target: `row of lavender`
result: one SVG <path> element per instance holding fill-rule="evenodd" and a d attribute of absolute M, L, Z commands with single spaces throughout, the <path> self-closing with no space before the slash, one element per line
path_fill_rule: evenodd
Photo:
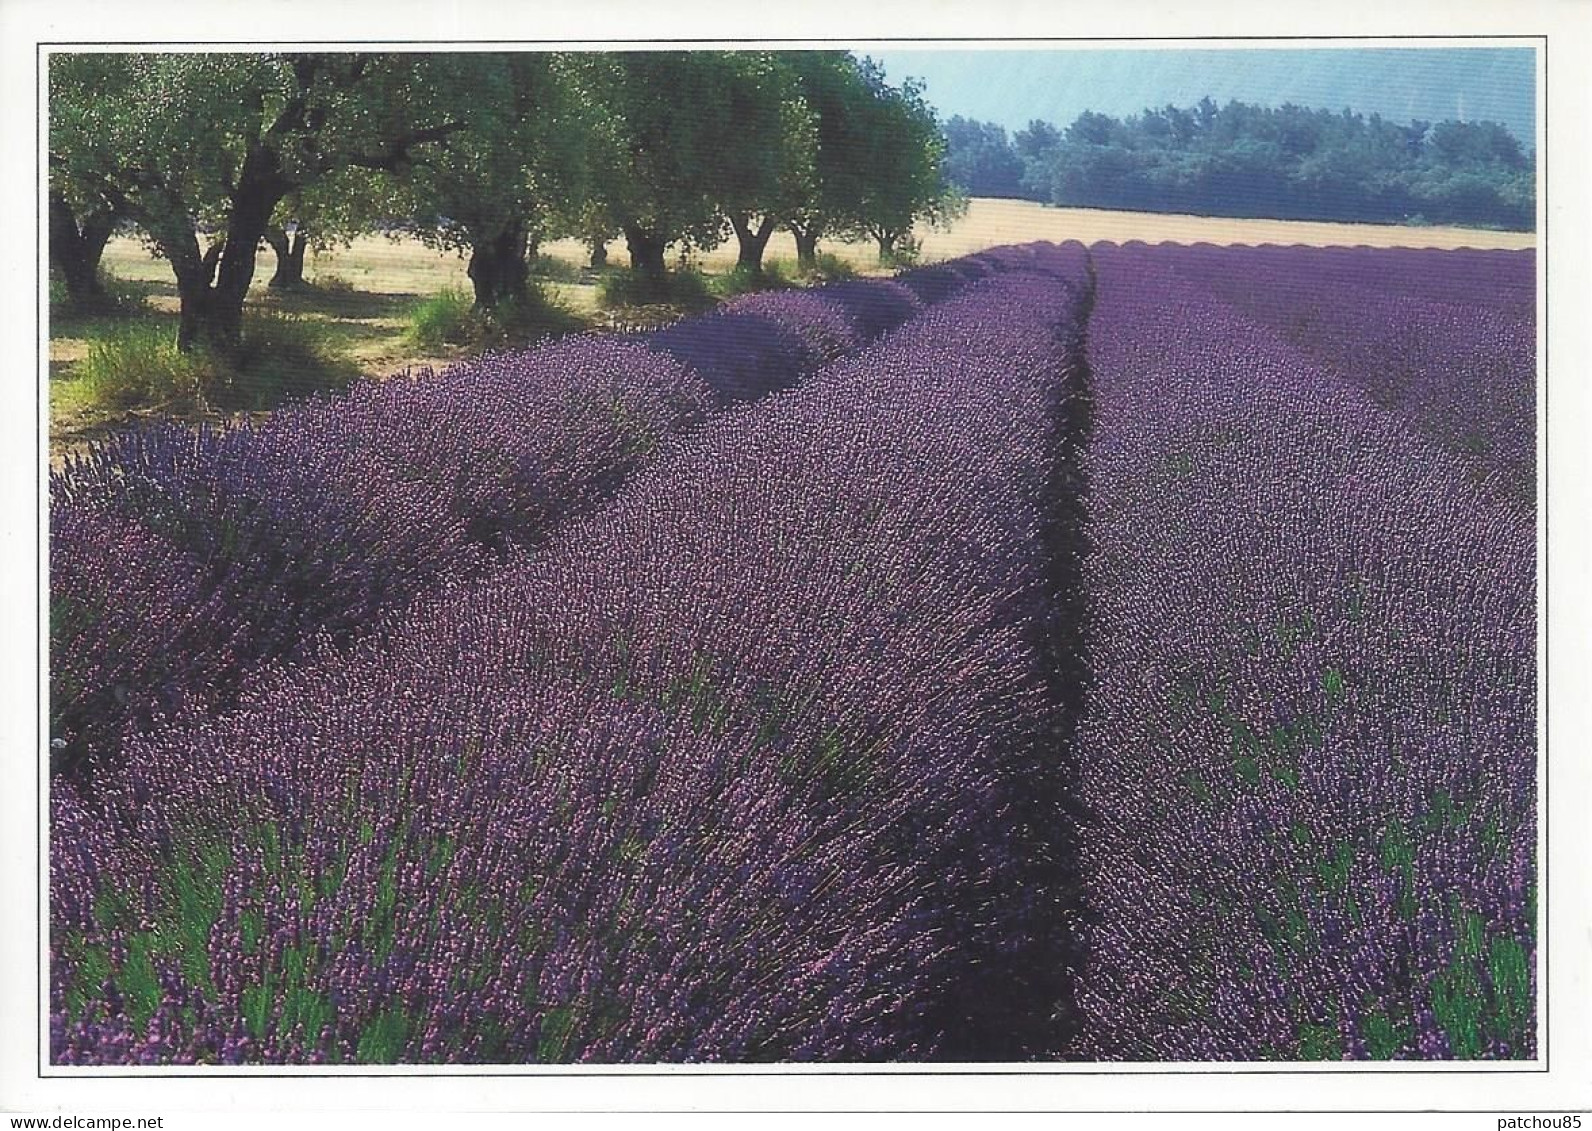
<path fill-rule="evenodd" d="M 1225 248 L 1199 244 L 1165 259 L 1177 274 L 1216 294 L 1308 354 L 1335 375 L 1350 382 L 1460 460 L 1468 475 L 1526 526 L 1534 524 L 1536 501 L 1535 257 L 1533 252 L 1447 252 L 1436 267 L 1432 252 L 1406 249 Z"/>
<path fill-rule="evenodd" d="M 486 578 L 429 596 L 353 647 L 263 674 L 226 720 L 200 718 L 131 744 L 131 757 L 97 770 L 90 795 L 58 781 L 52 817 L 52 1058 L 58 1062 L 373 1062 L 1017 1058 L 1054 1047 L 1068 940 L 1053 748 L 1057 719 L 1041 656 L 1053 636 L 1057 580 L 1042 539 L 1058 474 L 1056 433 L 1078 390 L 1077 345 L 1088 290 L 1082 247 L 1036 249 L 1037 268 L 980 282 L 801 388 L 715 420 L 638 472 L 603 510 L 569 525 L 537 554 L 515 551 Z"/>
<path fill-rule="evenodd" d="M 415 378 L 365 382 L 346 395 L 283 411 L 259 427 L 196 434 L 175 425 L 128 432 L 74 459 L 51 478 L 51 730 L 55 768 L 73 770 L 115 752 L 126 733 L 142 731 L 186 703 L 221 710 L 247 672 L 268 661 L 290 657 L 318 632 L 342 637 L 427 589 L 468 577 L 510 545 L 531 545 L 568 516 L 591 509 L 671 437 L 724 408 L 794 384 L 976 278 L 1032 260 L 1023 249 L 1001 249 L 883 281 L 855 281 L 799 292 L 750 296 L 709 315 L 629 339 L 579 338 L 526 353 L 495 355 Z"/>
<path fill-rule="evenodd" d="M 1095 818 L 1081 833 L 1081 862 L 1093 924 L 1078 999 L 1085 1023 L 1069 1054 L 1090 1059 L 1211 1060 L 1279 1058 L 1531 1057 L 1535 1047 L 1535 529 L 1468 474 L 1465 462 L 1369 398 L 1348 337 L 1386 343 L 1407 303 L 1348 313 L 1312 345 L 1338 349 L 1331 369 L 1275 332 L 1291 300 L 1262 298 L 1285 264 L 1308 273 L 1310 255 L 1097 247 L 1098 303 L 1089 331 L 1096 427 L 1086 463 L 1091 485 L 1088 652 L 1093 682 L 1078 736 L 1082 798 Z M 1272 327 L 1257 325 L 1191 278 L 1244 298 Z M 1454 295 L 1478 310 L 1491 272 L 1478 269 Z M 1453 283 L 1443 253 L 1428 253 L 1417 266 Z M 1507 255 L 1486 262 L 1507 278 L 1518 265 Z"/>

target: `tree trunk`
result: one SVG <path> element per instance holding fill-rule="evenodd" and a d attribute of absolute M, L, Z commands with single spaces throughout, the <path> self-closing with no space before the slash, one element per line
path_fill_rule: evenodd
<path fill-rule="evenodd" d="M 241 346 L 242 308 L 254 276 L 258 250 L 274 210 L 293 185 L 279 175 L 276 156 L 259 146 L 249 151 L 240 171 L 214 285 L 205 301 L 196 310 L 204 339 L 225 356 L 237 357 Z"/>
<path fill-rule="evenodd" d="M 733 216 L 731 222 L 739 243 L 737 268 L 755 275 L 762 275 L 762 258 L 770 238 L 775 228 L 775 220 L 766 216 L 756 229 L 752 228 L 748 216 Z"/>
<path fill-rule="evenodd" d="M 52 193 L 49 203 L 49 265 L 61 271 L 71 305 L 83 309 L 103 304 L 106 299 L 98 271 L 103 250 L 114 229 L 117 218 L 113 211 L 93 210 L 79 218 L 62 196 Z"/>
<path fill-rule="evenodd" d="M 305 286 L 303 273 L 307 239 L 304 227 L 298 227 L 291 238 L 280 228 L 274 226 L 267 229 L 264 239 L 274 250 L 276 258 L 276 269 L 268 284 L 270 289 L 301 289 Z"/>
<path fill-rule="evenodd" d="M 608 261 L 607 240 L 602 237 L 594 237 L 589 241 L 590 257 L 589 263 L 592 270 L 600 270 L 606 268 Z"/>
<path fill-rule="evenodd" d="M 467 273 L 473 284 L 475 309 L 482 311 L 491 310 L 502 302 L 524 303 L 529 297 L 527 255 L 529 243 L 523 223 L 513 221 L 491 236 L 472 240 L 471 255 Z"/>
<path fill-rule="evenodd" d="M 242 310 L 254 273 L 259 245 L 264 239 L 271 215 L 280 201 L 295 185 L 279 174 L 274 155 L 257 147 L 246 156 L 238 178 L 225 234 L 201 257 L 188 209 L 179 198 L 167 198 L 153 211 L 137 216 L 160 245 L 177 278 L 180 303 L 178 347 L 185 352 L 202 343 L 233 360 L 240 354 Z"/>
<path fill-rule="evenodd" d="M 879 263 L 884 264 L 889 264 L 894 253 L 894 245 L 898 235 L 893 232 L 875 232 L 875 236 L 879 250 Z"/>
<path fill-rule="evenodd" d="M 185 241 L 162 241 L 162 247 L 176 274 L 180 306 L 177 344 L 180 351 L 187 352 L 212 338 L 211 328 L 215 317 L 215 293 L 212 284 L 223 249 L 223 242 L 217 239 L 201 257 L 196 236 L 190 231 Z"/>
<path fill-rule="evenodd" d="M 668 241 L 660 234 L 632 226 L 626 226 L 625 232 L 632 270 L 642 277 L 648 290 L 660 299 L 667 291 L 667 275 L 664 256 Z"/>
<path fill-rule="evenodd" d="M 821 234 L 816 226 L 800 226 L 793 224 L 789 226 L 794 238 L 797 251 L 799 269 L 811 271 L 816 268 L 817 244 Z"/>

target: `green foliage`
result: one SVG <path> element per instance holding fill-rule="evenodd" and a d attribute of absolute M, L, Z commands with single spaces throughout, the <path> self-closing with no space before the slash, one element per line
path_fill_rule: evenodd
<path fill-rule="evenodd" d="M 203 352 L 179 352 L 172 331 L 158 322 L 137 322 L 113 328 L 90 344 L 87 356 L 75 369 L 77 397 L 86 407 L 107 410 L 153 407 L 191 408 L 202 401 L 204 390 L 215 386 L 220 380 L 223 366 L 212 356 Z"/>
<path fill-rule="evenodd" d="M 545 1063 L 558 1062 L 565 1060 L 569 1037 L 574 1029 L 575 1011 L 571 1006 L 549 1008 L 543 1015 L 537 1053 L 537 1060 Z"/>
<path fill-rule="evenodd" d="M 522 260 L 541 239 L 577 230 L 590 188 L 590 108 L 580 100 L 572 76 L 574 56 L 540 52 L 492 52 L 445 58 L 451 68 L 462 58 L 467 71 L 456 78 L 470 94 L 469 104 L 459 109 L 465 128 L 387 181 L 386 211 L 427 246 L 477 254 L 505 254 Z"/>
<path fill-rule="evenodd" d="M 1474 1059 L 1480 1056 L 1488 1038 L 1524 1048 L 1531 1011 L 1530 973 L 1526 947 L 1514 938 L 1490 935 L 1482 918 L 1455 902 L 1451 909 L 1455 948 L 1447 966 L 1433 978 L 1429 989 L 1432 1012 L 1447 1037 L 1452 1055 L 1457 1059 Z"/>
<path fill-rule="evenodd" d="M 534 279 L 523 299 L 504 299 L 484 313 L 485 329 L 484 345 L 496 346 L 525 344 L 586 329 L 586 322 L 560 302 L 551 291 L 535 284 Z"/>
<path fill-rule="evenodd" d="M 994 123 L 981 123 L 954 115 L 945 125 L 946 149 L 945 172 L 948 181 L 970 195 L 985 197 L 1017 197 L 1022 195 L 1021 179 L 1024 169 L 1023 161 L 1009 142 L 1004 128 Z"/>
<path fill-rule="evenodd" d="M 867 174 L 861 184 L 851 230 L 877 241 L 882 262 L 890 259 L 901 247 L 910 250 L 910 233 L 919 219 L 934 224 L 946 223 L 965 212 L 965 199 L 947 182 L 944 171 L 945 139 L 931 107 L 924 101 L 922 84 L 908 78 L 899 88 L 887 85 L 882 69 L 866 58 L 859 66 L 865 96 L 852 109 L 865 146 Z"/>
<path fill-rule="evenodd" d="M 529 265 L 529 273 L 534 278 L 566 283 L 578 283 L 584 280 L 583 270 L 579 265 L 557 256 L 545 254 L 539 254 L 531 258 Z"/>
<path fill-rule="evenodd" d="M 1381 1008 L 1374 1008 L 1364 1015 L 1360 1025 L 1370 1058 L 1374 1060 L 1390 1060 L 1402 1051 L 1412 1035 L 1412 1027 L 1406 1023 L 1396 1024 Z"/>
<path fill-rule="evenodd" d="M 803 98 L 813 116 L 816 137 L 811 174 L 802 181 L 795 201 L 782 214 L 788 227 L 815 240 L 829 233 L 848 233 L 858 230 L 864 219 L 865 198 L 876 168 L 865 158 L 871 148 L 869 108 L 876 98 L 876 85 L 870 85 L 861 66 L 850 54 L 839 52 L 793 52 L 784 57 L 795 75 Z"/>
<path fill-rule="evenodd" d="M 101 410 L 160 408 L 185 412 L 207 407 L 230 410 L 261 410 L 320 391 L 342 387 L 357 376 L 357 368 L 340 354 L 326 326 L 311 320 L 267 313 L 252 313 L 245 319 L 241 348 L 235 357 L 224 359 L 207 350 L 179 351 L 170 325 L 152 320 L 112 327 L 90 344 L 87 357 L 78 365 L 72 385 L 74 397 L 83 407 Z"/>
<path fill-rule="evenodd" d="M 643 273 L 628 269 L 621 269 L 604 276 L 598 283 L 598 305 L 605 309 L 618 309 L 648 306 L 666 306 L 687 312 L 699 312 L 712 308 L 717 300 L 707 279 L 698 271 L 687 269 L 668 272 L 660 286 Z"/>
<path fill-rule="evenodd" d="M 857 273 L 851 263 L 831 253 L 818 253 L 811 267 L 801 273 L 809 282 L 824 283 L 855 278 Z"/>
<path fill-rule="evenodd" d="M 368 1064 L 392 1064 L 398 1061 L 408 1040 L 411 1024 L 408 1018 L 401 1009 L 391 1009 L 375 1017 L 364 1026 L 359 1037 L 355 1055 L 358 1062 Z"/>
<path fill-rule="evenodd" d="M 110 203 L 119 216 L 135 221 L 157 255 L 170 261 L 194 336 L 217 340 L 228 353 L 237 343 L 242 306 L 255 270 L 258 247 L 275 212 L 294 196 L 304 208 L 315 191 L 345 176 L 350 179 L 321 201 L 320 223 L 333 223 L 335 200 L 356 200 L 351 170 L 389 171 L 418 161 L 450 135 L 466 129 L 471 109 L 482 105 L 475 95 L 476 64 L 470 55 L 282 53 L 64 53 L 50 56 L 49 172 L 51 197 L 84 210 Z M 199 233 L 214 233 L 202 248 Z"/>
<path fill-rule="evenodd" d="M 328 324 L 307 318 L 266 312 L 251 312 L 244 317 L 241 349 L 220 382 L 206 393 L 212 404 L 221 408 L 259 410 L 324 391 L 342 388 L 358 377 L 358 367 L 342 354 Z"/>
<path fill-rule="evenodd" d="M 612 284 L 615 301 L 700 309 L 707 297 L 691 281 L 659 283 L 664 249 L 715 247 L 732 225 L 760 234 L 778 221 L 803 229 L 805 254 L 822 233 L 869 232 L 892 262 L 910 262 L 912 224 L 954 214 L 956 202 L 939 173 L 943 144 L 916 84 L 888 85 L 878 67 L 841 52 L 674 51 L 666 52 L 305 53 L 57 53 L 50 61 L 49 187 L 64 250 L 70 223 L 134 223 L 155 254 L 170 261 L 183 300 L 189 346 L 207 337 L 230 356 L 262 239 L 281 250 L 290 229 L 297 249 L 325 250 L 371 230 L 408 231 L 430 245 L 468 253 L 478 311 L 519 295 L 527 259 L 532 276 L 575 282 L 579 269 L 533 252 L 542 241 L 570 234 L 590 242 L 624 235 L 659 293 L 642 294 L 626 280 Z M 570 322 L 540 296 L 478 325 L 440 308 L 422 315 L 422 340 L 459 343 L 558 332 Z M 777 269 L 766 279 L 728 279 L 726 294 L 785 281 Z M 816 273 L 827 279 L 850 274 L 832 259 Z"/>
<path fill-rule="evenodd" d="M 318 274 L 310 281 L 310 285 L 316 290 L 329 295 L 350 295 L 358 293 L 358 289 L 352 281 L 343 276 L 331 272 Z"/>
<path fill-rule="evenodd" d="M 703 249 L 719 245 L 727 228 L 723 206 L 741 208 L 755 189 L 768 189 L 768 178 L 777 172 L 765 139 L 780 136 L 780 102 L 777 92 L 766 89 L 779 73 L 768 53 L 709 51 L 672 52 L 585 53 L 573 61 L 576 80 L 592 116 L 591 167 L 592 192 L 611 228 L 667 244 L 677 242 Z"/>
<path fill-rule="evenodd" d="M 921 252 L 921 240 L 909 235 L 903 235 L 897 238 L 889 250 L 881 252 L 879 259 L 881 266 L 896 269 L 908 268 L 917 265 Z"/>
<path fill-rule="evenodd" d="M 1170 106 L 1119 119 L 1088 111 L 1063 131 L 1036 121 L 1003 151 L 998 127 L 964 122 L 949 130 L 949 167 L 957 184 L 982 194 L 1003 195 L 1012 158 L 1022 161 L 1020 193 L 1028 198 L 1061 205 L 1217 215 L 1374 222 L 1436 223 L 1531 229 L 1535 214 L 1533 159 L 1504 128 L 1492 122 L 1392 123 L 1384 119 L 1287 105 L 1274 109 L 1233 101 L 1221 107 L 1208 98 L 1189 108 Z"/>
<path fill-rule="evenodd" d="M 474 309 L 472 296 L 462 288 L 450 287 L 442 290 L 418 303 L 410 313 L 406 337 L 411 344 L 421 349 L 437 351 L 449 346 L 460 346 L 479 341 L 485 334 L 485 321 Z"/>
<path fill-rule="evenodd" d="M 1297 1059 L 1304 1061 L 1318 1061 L 1339 1060 L 1343 1058 L 1342 1041 L 1337 1031 L 1332 1026 L 1312 1023 L 1305 1023 L 1298 1026 L 1298 1052 Z"/>
<path fill-rule="evenodd" d="M 52 333 L 70 333 L 76 323 L 84 319 L 97 317 L 130 318 L 148 313 L 147 297 L 156 289 L 148 282 L 121 278 L 101 267 L 97 274 L 99 295 L 86 306 L 74 302 L 69 294 L 64 280 L 57 271 L 51 271 L 48 277 L 48 292 L 49 314 Z"/>
<path fill-rule="evenodd" d="M 1492 1021 L 1496 1032 L 1517 1048 L 1525 1048 L 1532 1007 L 1529 963 L 1526 948 L 1514 938 L 1496 937 L 1491 940 L 1487 956 L 1487 971 L 1492 1003 Z"/>
<path fill-rule="evenodd" d="M 115 978 L 117 988 L 125 1000 L 125 1009 L 136 1030 L 142 1031 L 159 1006 L 162 992 L 153 958 L 159 947 L 158 936 L 141 930 L 128 939 L 126 958 Z"/>
<path fill-rule="evenodd" d="M 584 321 L 560 304 L 547 292 L 533 284 L 523 301 L 503 299 L 487 312 L 478 308 L 469 293 L 459 288 L 446 288 L 417 304 L 410 313 L 405 337 L 411 346 L 428 351 L 441 351 L 451 347 L 480 347 L 518 344 L 584 329 Z"/>
<path fill-rule="evenodd" d="M 777 260 L 765 262 L 760 272 L 738 266 L 712 279 L 710 285 L 711 292 L 724 300 L 740 295 L 765 291 L 790 289 L 799 285 L 785 264 Z"/>

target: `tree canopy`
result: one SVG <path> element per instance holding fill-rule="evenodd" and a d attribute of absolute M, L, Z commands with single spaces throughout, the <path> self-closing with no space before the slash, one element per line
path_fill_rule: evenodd
<path fill-rule="evenodd" d="M 461 96 L 466 69 L 458 56 L 387 54 L 75 54 L 52 56 L 50 68 L 50 162 L 52 189 L 70 203 L 104 200 L 138 224 L 157 252 L 172 264 L 182 304 L 179 342 L 187 347 L 201 337 L 226 351 L 238 345 L 242 301 L 253 278 L 257 249 L 282 200 L 346 168 L 394 171 L 468 124 L 469 100 Z"/>
<path fill-rule="evenodd" d="M 1533 160 L 1507 130 L 1493 122 L 1392 123 L 1379 117 L 1289 106 L 1267 108 L 1234 101 L 1220 107 L 1208 98 L 1193 106 L 1150 109 L 1124 119 L 1085 111 L 1063 130 L 1036 120 L 1006 144 L 999 126 L 954 120 L 947 132 L 949 176 L 966 191 L 1001 196 L 1014 160 L 1020 163 L 1019 193 L 1027 198 L 1061 205 L 1217 215 L 1380 222 L 1434 222 L 1530 229 L 1535 213 Z"/>
<path fill-rule="evenodd" d="M 711 249 L 734 232 L 744 266 L 756 270 L 771 231 L 788 225 L 809 260 L 820 236 L 867 234 L 889 257 L 917 221 L 953 214 L 957 200 L 944 177 L 944 139 L 918 85 L 891 86 L 874 63 L 837 52 L 644 51 L 592 53 L 61 53 L 50 57 L 49 143 L 52 263 L 87 288 L 108 231 L 130 221 L 175 272 L 182 309 L 178 344 L 238 347 L 242 309 L 263 240 L 277 249 L 279 285 L 297 282 L 305 246 L 326 246 L 378 225 L 469 256 L 477 303 L 484 307 L 524 295 L 528 257 L 541 240 L 572 233 L 595 243 L 623 233 L 639 273 L 661 280 L 668 247 Z"/>
<path fill-rule="evenodd" d="M 526 298 L 528 255 L 540 242 L 572 228 L 588 189 L 586 153 L 588 126 L 570 81 L 565 57 L 546 53 L 487 53 L 472 56 L 469 110 L 462 116 L 467 126 L 410 162 L 391 182 L 392 189 L 384 210 L 403 228 L 431 247 L 466 253 L 478 308 L 490 308 L 501 302 Z"/>

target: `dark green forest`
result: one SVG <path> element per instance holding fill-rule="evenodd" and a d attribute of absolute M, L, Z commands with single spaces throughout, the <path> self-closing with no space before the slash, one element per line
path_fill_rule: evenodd
<path fill-rule="evenodd" d="M 1001 126 L 953 116 L 946 124 L 948 180 L 970 195 L 1027 199 L 1057 205 L 1218 216 L 1454 225 L 1531 231 L 1535 217 L 1534 158 L 1506 128 L 1494 122 L 1414 121 L 1402 126 L 1379 117 L 1290 106 L 1270 108 L 1233 101 L 1221 107 L 1207 97 L 1189 108 L 1150 109 L 1123 119 L 1086 111 L 1064 130 L 1037 119 L 1011 136 Z"/>

